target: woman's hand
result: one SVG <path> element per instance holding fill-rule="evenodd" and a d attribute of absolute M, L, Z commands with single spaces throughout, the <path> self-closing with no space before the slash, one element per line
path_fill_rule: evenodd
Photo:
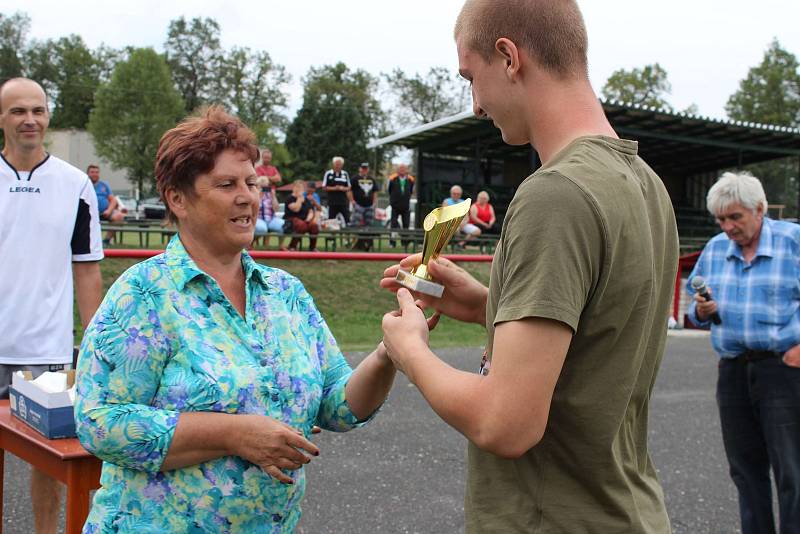
<path fill-rule="evenodd" d="M 436 282 L 445 286 L 445 292 L 441 298 L 436 298 L 421 294 L 414 295 L 422 302 L 424 308 L 431 308 L 437 312 L 461 321 L 485 325 L 485 309 L 488 293 L 488 289 L 463 269 L 447 259 L 439 257 L 428 264 L 428 270 Z M 395 281 L 395 277 L 399 269 L 410 270 L 421 262 L 422 254 L 418 253 L 404 258 L 399 265 L 394 265 L 386 269 L 380 282 L 380 286 L 395 292 L 402 286 Z"/>
<path fill-rule="evenodd" d="M 300 431 L 270 417 L 258 415 L 236 415 L 238 431 L 230 434 L 231 447 L 232 453 L 258 466 L 268 474 L 283 483 L 292 484 L 292 479 L 280 470 L 296 470 L 312 460 L 308 455 L 319 456 L 319 450 L 315 445 L 306 439 Z"/>

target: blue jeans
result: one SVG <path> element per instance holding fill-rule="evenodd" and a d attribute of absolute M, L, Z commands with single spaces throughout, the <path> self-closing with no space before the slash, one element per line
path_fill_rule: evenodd
<path fill-rule="evenodd" d="M 283 234 L 284 220 L 278 217 L 274 217 L 268 222 L 267 222 L 260 218 L 256 220 L 255 235 L 263 235 L 269 232 Z"/>
<path fill-rule="evenodd" d="M 780 517 L 779 526 L 780 534 L 800 534 L 800 369 L 787 366 L 777 357 L 746 363 L 740 360 L 720 359 L 717 393 L 723 440 L 732 478 L 738 490 L 742 534 L 775 534 L 770 476 L 770 467 L 776 482 Z"/>

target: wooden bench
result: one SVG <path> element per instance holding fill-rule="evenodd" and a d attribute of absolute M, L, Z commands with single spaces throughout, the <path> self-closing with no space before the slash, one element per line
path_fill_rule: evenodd
<path fill-rule="evenodd" d="M 150 248 L 150 238 L 152 234 L 159 238 L 159 242 L 163 245 L 178 231 L 174 228 L 161 226 L 160 224 L 132 223 L 130 224 L 115 225 L 109 224 L 101 224 L 101 230 L 104 232 L 111 231 L 115 232 L 114 244 L 122 244 L 125 233 L 132 233 L 138 235 L 138 239 L 140 248 Z"/>
<path fill-rule="evenodd" d="M 420 229 L 402 229 L 383 226 L 372 226 L 368 227 L 346 227 L 340 230 L 322 230 L 317 235 L 319 249 L 327 251 L 348 250 L 357 250 L 356 244 L 365 241 L 371 241 L 370 249 L 376 252 L 385 251 L 399 244 L 405 252 L 414 253 L 421 250 L 424 239 L 424 231 Z M 103 232 L 112 231 L 116 233 L 114 243 L 121 244 L 126 233 L 137 234 L 140 248 L 151 248 L 151 236 L 162 248 L 177 231 L 174 227 L 165 227 L 158 224 L 132 223 L 123 225 L 101 224 Z M 253 248 L 267 248 L 273 236 L 284 239 L 285 246 L 293 238 L 308 239 L 310 234 L 291 233 L 287 234 L 268 233 L 255 236 Z M 482 253 L 493 254 L 499 235 L 482 235 L 466 241 L 467 248 L 476 247 Z M 445 249 L 452 253 L 462 249 L 457 244 L 464 240 L 462 235 L 456 234 Z"/>

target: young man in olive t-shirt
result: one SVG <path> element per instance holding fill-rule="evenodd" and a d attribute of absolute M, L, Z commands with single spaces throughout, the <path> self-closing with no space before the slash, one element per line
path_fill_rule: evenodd
<path fill-rule="evenodd" d="M 678 240 L 673 210 L 663 183 L 637 154 L 637 142 L 619 139 L 607 120 L 588 80 L 586 57 L 587 41 L 582 18 L 574 0 L 530 0 L 510 3 L 499 11 L 491 0 L 469 0 L 459 16 L 455 31 L 461 75 L 471 82 L 475 115 L 493 120 L 509 145 L 533 144 L 544 165 L 520 185 L 507 211 L 487 288 L 450 262 L 440 259 L 429 264 L 429 273 L 446 287 L 442 299 L 422 298 L 426 305 L 453 318 L 487 326 L 487 349 L 477 373 L 462 372 L 446 365 L 427 348 L 429 325 L 408 290 L 398 289 L 399 311 L 386 314 L 383 321 L 384 342 L 393 361 L 413 382 L 440 417 L 469 438 L 468 478 L 465 501 L 466 529 L 468 533 L 669 533 L 670 529 L 662 492 L 647 446 L 649 400 L 663 352 L 678 255 Z M 396 265 L 386 270 L 382 286 L 395 289 Z M 400 263 L 407 268 L 421 261 L 418 254 Z"/>

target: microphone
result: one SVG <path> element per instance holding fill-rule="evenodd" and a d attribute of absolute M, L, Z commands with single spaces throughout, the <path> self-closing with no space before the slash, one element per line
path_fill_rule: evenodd
<path fill-rule="evenodd" d="M 702 297 L 707 301 L 712 301 L 713 299 L 709 293 L 703 277 L 699 276 L 692 277 L 691 284 L 692 288 Z M 711 321 L 716 325 L 721 324 L 721 318 L 717 312 L 713 312 L 710 317 Z"/>

